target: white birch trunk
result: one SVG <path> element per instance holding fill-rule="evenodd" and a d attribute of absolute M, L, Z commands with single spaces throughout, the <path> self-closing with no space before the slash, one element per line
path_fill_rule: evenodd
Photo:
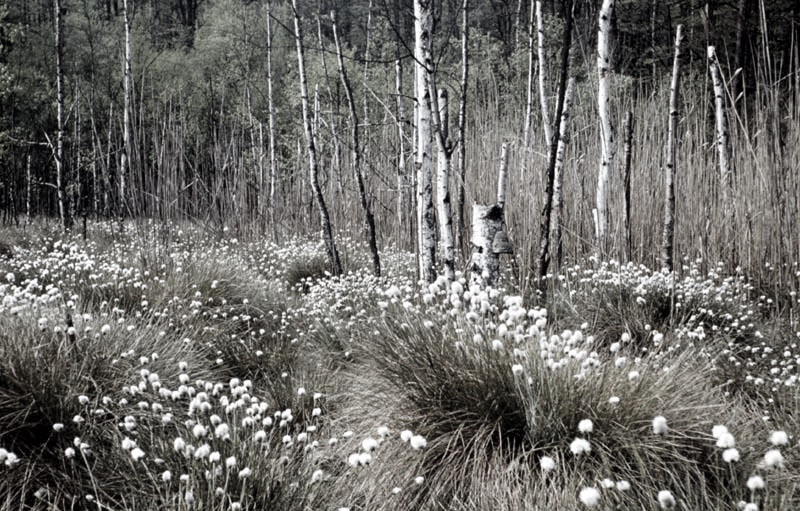
<path fill-rule="evenodd" d="M 31 163 L 31 155 L 28 151 L 26 162 L 26 225 L 29 225 L 31 222 L 31 190 L 32 186 Z"/>
<path fill-rule="evenodd" d="M 683 35 L 683 25 L 678 25 L 675 42 L 675 52 L 670 90 L 668 134 L 666 150 L 664 207 L 664 221 L 661 252 L 662 268 L 673 271 L 674 243 L 675 201 L 674 181 L 675 171 L 675 141 L 678 119 L 678 96 L 679 90 L 681 46 Z"/>
<path fill-rule="evenodd" d="M 633 112 L 629 109 L 626 113 L 624 128 L 623 165 L 624 209 L 624 219 L 625 223 L 624 230 L 625 243 L 624 250 L 624 260 L 629 261 L 632 259 L 631 217 L 631 178 L 630 174 L 632 157 L 633 119 Z"/>
<path fill-rule="evenodd" d="M 64 229 L 68 230 L 71 226 L 69 207 L 67 203 L 66 184 L 66 178 L 64 170 L 64 89 L 63 64 L 63 17 L 61 0 L 54 0 L 55 18 L 55 38 L 57 97 L 57 130 L 55 151 L 57 200 L 60 220 Z"/>
<path fill-rule="evenodd" d="M 402 63 L 401 59 L 396 59 L 395 64 L 395 87 L 398 137 L 397 192 L 396 219 L 398 228 L 398 232 L 402 232 L 404 223 L 406 174 L 405 143 L 405 132 L 406 114 L 403 102 L 402 87 Z"/>
<path fill-rule="evenodd" d="M 417 168 L 417 216 L 418 230 L 419 276 L 421 281 L 430 282 L 435 279 L 435 222 L 432 187 L 433 164 L 432 160 L 431 113 L 431 105 L 432 101 L 429 84 L 429 70 L 433 65 L 431 54 L 432 23 L 433 21 L 431 0 L 414 0 L 415 24 L 415 91 L 417 114 L 417 143 L 415 164 Z"/>
<path fill-rule="evenodd" d="M 461 258 L 464 254 L 464 240 L 466 225 L 464 217 L 466 168 L 466 147 L 465 143 L 466 129 L 466 103 L 468 80 L 468 33 L 468 0 L 463 0 L 462 7 L 462 23 L 461 44 L 462 70 L 460 88 L 458 127 L 458 172 L 455 238 L 455 244 L 458 249 Z"/>
<path fill-rule="evenodd" d="M 725 92 L 717 57 L 714 46 L 708 46 L 709 69 L 712 79 L 715 99 L 716 137 L 716 143 L 720 172 L 720 184 L 724 214 L 725 246 L 730 242 L 728 234 L 733 217 L 733 211 L 731 193 L 731 177 L 729 161 L 729 130 L 725 102 Z"/>
<path fill-rule="evenodd" d="M 533 92 L 534 64 L 534 21 L 535 9 L 531 7 L 530 11 L 528 27 L 528 73 L 526 91 L 526 108 L 523 132 L 523 147 L 527 151 L 530 138 L 530 133 L 532 114 Z"/>
<path fill-rule="evenodd" d="M 276 184 L 277 174 L 275 148 L 275 131 L 274 120 L 275 114 L 273 96 L 272 53 L 271 12 L 271 1 L 267 1 L 267 17 L 266 21 L 267 39 L 267 77 L 268 99 L 268 119 L 269 141 L 269 168 L 270 178 L 269 201 L 269 213 L 271 230 L 273 241 L 277 241 L 277 227 L 275 214 L 276 210 Z"/>
<path fill-rule="evenodd" d="M 601 136 L 601 158 L 598 173 L 595 222 L 596 254 L 598 258 L 602 257 L 607 250 L 609 222 L 608 201 L 610 174 L 613 169 L 613 164 L 615 152 L 613 132 L 610 115 L 610 97 L 611 51 L 611 22 L 615 4 L 614 0 L 604 0 L 599 15 L 598 48 L 597 66 L 599 83 L 598 94 L 598 111 L 600 120 Z"/>
<path fill-rule="evenodd" d="M 575 78 L 570 78 L 565 92 L 559 127 L 559 135 L 554 172 L 553 201 L 553 215 L 551 221 L 551 232 L 556 250 L 556 273 L 560 270 L 563 257 L 562 239 L 563 197 L 563 172 L 564 156 L 567 145 L 569 141 L 569 120 L 573 97 L 575 81 Z"/>
<path fill-rule="evenodd" d="M 538 72 L 539 92 L 542 116 L 542 123 L 545 136 L 546 147 L 550 147 L 552 143 L 552 129 L 547 101 L 546 86 L 546 59 L 544 33 L 544 25 L 542 13 L 542 2 L 537 0 L 535 6 L 536 14 L 537 36 Z"/>
<path fill-rule="evenodd" d="M 337 276 L 341 274 L 342 270 L 338 252 L 335 245 L 330 219 L 318 179 L 318 165 L 315 141 L 309 107 L 307 83 L 304 62 L 304 55 L 302 39 L 302 34 L 299 16 L 297 9 L 297 0 L 293 0 L 292 5 L 294 13 L 294 22 L 296 46 L 297 51 L 303 121 L 309 161 L 309 181 L 312 189 L 312 193 L 320 215 L 323 237 L 330 262 L 332 273 Z"/>
<path fill-rule="evenodd" d="M 471 285 L 477 285 L 482 288 L 491 287 L 496 287 L 499 277 L 499 255 L 493 251 L 493 242 L 498 232 L 502 231 L 503 217 L 503 208 L 498 205 L 487 205 L 473 204 L 472 225 L 472 236 L 473 252 L 471 264 L 471 274 L 470 281 Z"/>
<path fill-rule="evenodd" d="M 449 178 L 451 163 L 449 144 L 449 111 L 448 96 L 445 89 L 438 89 L 437 100 L 438 107 L 434 113 L 434 123 L 436 127 L 437 153 L 437 203 L 442 251 L 442 260 L 446 279 L 451 282 L 455 277 L 454 246 L 452 222 L 451 202 L 449 188 Z"/>
<path fill-rule="evenodd" d="M 130 125 L 131 93 L 131 58 L 130 23 L 130 14 L 128 4 L 128 0 L 124 0 L 123 4 L 123 8 L 125 32 L 125 48 L 123 82 L 124 101 L 123 122 L 123 148 L 121 156 L 119 175 L 119 206 L 123 209 L 120 213 L 124 214 L 127 212 L 126 187 L 126 181 L 129 170 L 131 154 Z"/>
<path fill-rule="evenodd" d="M 507 177 L 508 171 L 508 152 L 509 146 L 508 142 L 502 142 L 500 162 L 498 173 L 497 196 L 497 204 L 502 208 L 504 208 L 506 199 Z"/>

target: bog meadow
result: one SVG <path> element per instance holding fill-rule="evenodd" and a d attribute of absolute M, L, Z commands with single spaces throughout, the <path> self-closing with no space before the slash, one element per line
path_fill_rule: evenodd
<path fill-rule="evenodd" d="M 800 8 L 795 1 L 510 1 L 8 0 L 0 12 L 0 511 L 23 510 L 601 510 L 800 510 L 800 121 Z"/>

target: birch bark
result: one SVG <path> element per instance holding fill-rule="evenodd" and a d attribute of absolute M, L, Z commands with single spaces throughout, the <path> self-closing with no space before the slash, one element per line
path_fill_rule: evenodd
<path fill-rule="evenodd" d="M 731 175 L 729 161 L 729 130 L 725 102 L 725 92 L 718 61 L 714 46 L 708 46 L 709 69 L 712 79 L 715 101 L 715 111 L 716 143 L 720 173 L 720 182 L 723 210 L 723 227 L 724 233 L 723 246 L 727 247 L 730 243 L 734 241 L 730 235 L 731 226 L 733 219 L 733 209 Z"/>
<path fill-rule="evenodd" d="M 542 115 L 542 124 L 545 136 L 545 142 L 548 149 L 552 142 L 552 129 L 547 101 L 546 86 L 546 59 L 544 33 L 544 25 L 542 11 L 542 2 L 537 0 L 535 8 L 536 12 L 537 36 L 538 75 L 540 103 Z"/>
<path fill-rule="evenodd" d="M 430 282 L 435 279 L 435 222 L 432 187 L 433 164 L 432 160 L 431 113 L 431 99 L 429 83 L 429 70 L 432 66 L 431 45 L 433 19 L 432 12 L 432 0 L 414 0 L 415 26 L 415 93 L 417 113 L 416 161 L 417 175 L 417 220 L 418 232 L 419 276 L 421 281 Z"/>
<path fill-rule="evenodd" d="M 121 207 L 121 214 L 127 213 L 128 204 L 127 200 L 126 181 L 130 170 L 131 148 L 131 123 L 130 119 L 131 101 L 131 60 L 130 27 L 130 14 L 128 0 L 124 0 L 123 5 L 123 9 L 125 32 L 125 47 L 123 81 L 124 102 L 123 119 L 123 149 L 121 153 L 119 176 L 119 202 L 118 206 Z"/>
<path fill-rule="evenodd" d="M 595 230 L 596 247 L 595 251 L 598 258 L 603 256 L 607 250 L 609 221 L 608 204 L 609 182 L 615 154 L 614 139 L 610 115 L 610 79 L 612 59 L 611 50 L 611 40 L 612 20 L 615 4 L 614 0 L 604 0 L 599 15 L 598 48 L 597 66 L 599 83 L 598 94 L 598 109 L 601 131 L 601 159 L 598 172 L 596 199 Z"/>
<path fill-rule="evenodd" d="M 683 25 L 677 25 L 675 44 L 675 53 L 670 91 L 668 133 L 666 150 L 664 210 L 664 221 L 661 252 L 662 268 L 669 271 L 673 271 L 674 243 L 675 201 L 675 188 L 674 184 L 675 170 L 675 140 L 679 113 L 677 104 L 680 80 L 681 48 L 683 36 Z"/>
<path fill-rule="evenodd" d="M 69 230 L 72 224 L 71 220 L 67 194 L 67 178 L 64 168 L 64 87 L 63 64 L 63 29 L 64 25 L 61 0 L 54 0 L 55 28 L 55 40 L 57 91 L 57 130 L 55 151 L 57 200 L 60 220 L 64 229 Z"/>
<path fill-rule="evenodd" d="M 329 215 L 319 183 L 318 174 L 318 164 L 315 141 L 309 109 L 308 92 L 304 61 L 304 52 L 302 40 L 302 33 L 299 15 L 297 8 L 297 0 L 292 0 L 292 6 L 294 14 L 294 24 L 300 86 L 303 121 L 309 161 L 309 181 L 312 189 L 312 193 L 320 215 L 323 238 L 331 265 L 332 274 L 338 276 L 343 272 L 337 249 L 335 244 Z"/>
<path fill-rule="evenodd" d="M 564 96 L 559 126 L 559 132 L 554 173 L 553 200 L 553 215 L 551 229 L 553 239 L 556 253 L 556 272 L 560 271 L 563 258 L 562 228 L 563 216 L 563 207 L 564 203 L 563 194 L 563 177 L 564 157 L 567 145 L 569 141 L 569 120 L 573 97 L 575 81 L 575 78 L 569 78 Z"/>

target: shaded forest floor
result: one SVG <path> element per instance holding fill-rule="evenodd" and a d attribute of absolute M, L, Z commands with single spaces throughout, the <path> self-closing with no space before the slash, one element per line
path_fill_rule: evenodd
<path fill-rule="evenodd" d="M 321 242 L 297 239 L 280 245 L 207 235 L 190 228 L 130 227 L 120 232 L 99 224 L 90 226 L 87 240 L 58 234 L 46 225 L 0 233 L 0 509 L 267 509 L 396 510 L 707 509 L 791 510 L 800 508 L 800 334 L 793 302 L 781 304 L 755 291 L 743 275 L 725 276 L 691 267 L 675 276 L 620 264 L 567 268 L 553 283 L 545 303 L 534 304 L 511 289 L 502 291 L 470 289 L 466 280 L 417 286 L 412 253 L 383 252 L 384 277 L 371 276 L 368 250 L 356 241 L 341 240 L 346 276 L 330 278 Z"/>

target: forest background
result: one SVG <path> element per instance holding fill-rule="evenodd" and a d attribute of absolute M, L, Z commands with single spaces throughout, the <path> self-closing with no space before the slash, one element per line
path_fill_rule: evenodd
<path fill-rule="evenodd" d="M 213 230 L 229 229 L 239 237 L 270 236 L 277 240 L 321 229 L 313 202 L 303 130 L 292 4 L 280 1 L 202 0 L 7 0 L 0 8 L 0 206 L 5 224 L 25 222 L 35 215 L 59 216 L 67 228 L 77 219 L 143 218 L 193 221 Z M 677 108 L 675 179 L 676 205 L 675 254 L 713 268 L 721 260 L 726 272 L 745 271 L 757 281 L 799 289 L 800 231 L 796 224 L 800 208 L 799 1 L 617 1 L 613 25 L 610 107 L 618 154 L 609 182 L 609 239 L 599 255 L 658 267 L 664 209 L 668 108 L 676 26 L 683 25 L 682 79 Z M 453 157 L 450 182 L 459 267 L 466 268 L 471 204 L 493 202 L 504 142 L 508 166 L 505 224 L 516 255 L 517 278 L 524 284 L 536 266 L 550 150 L 545 138 L 537 81 L 544 70 L 544 102 L 555 130 L 562 34 L 569 7 L 566 1 L 543 1 L 544 66 L 540 68 L 532 1 L 433 1 L 433 70 L 437 86 L 450 93 L 450 119 L 459 119 L 459 102 L 464 100 L 464 138 L 452 126 L 445 145 Z M 414 142 L 414 14 L 411 0 L 298 1 L 322 189 L 335 232 L 366 231 L 359 200 L 347 97 L 337 67 L 331 12 L 336 12 L 337 29 L 362 133 L 357 150 L 362 162 L 367 201 L 375 215 L 378 247 L 414 250 L 416 242 Z M 602 142 L 597 111 L 597 24 L 600 2 L 576 1 L 568 70 L 576 83 L 563 166 L 563 262 L 577 262 L 597 252 L 593 211 Z M 716 46 L 725 85 L 724 107 L 730 120 L 730 182 L 719 169 L 713 91 L 708 70 L 707 46 Z M 57 158 L 58 107 L 57 66 L 63 71 L 63 157 Z M 627 112 L 632 112 L 630 164 L 625 171 L 622 142 Z M 130 31 L 129 103 L 125 103 L 126 12 Z M 57 11 L 63 16 L 60 67 L 56 61 Z M 462 47 L 465 38 L 469 73 L 465 75 Z M 731 209 L 722 205 L 729 192 Z M 59 212 L 59 188 L 65 208 Z"/>

